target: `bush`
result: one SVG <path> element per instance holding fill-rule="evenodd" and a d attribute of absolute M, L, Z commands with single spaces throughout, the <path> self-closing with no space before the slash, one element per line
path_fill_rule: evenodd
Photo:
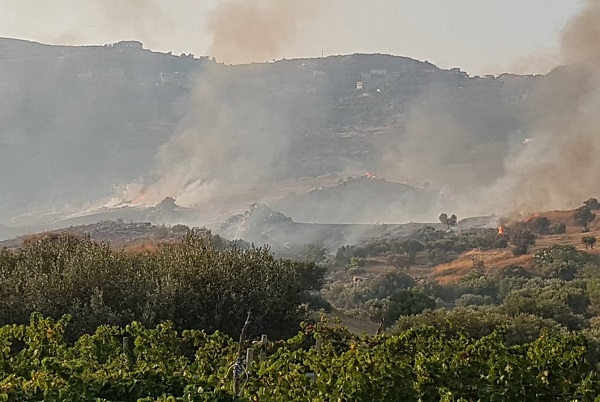
<path fill-rule="evenodd" d="M 555 235 L 556 234 L 562 234 L 566 233 L 566 227 L 565 223 L 561 223 L 563 222 L 556 224 L 550 226 L 548 233 L 551 234 Z"/>
<path fill-rule="evenodd" d="M 459 307 L 480 306 L 487 305 L 491 305 L 495 303 L 492 297 L 485 295 L 487 296 L 472 294 L 463 294 L 460 298 L 456 300 L 456 306 Z"/>
<path fill-rule="evenodd" d="M 529 223 L 529 227 L 532 232 L 538 235 L 544 235 L 549 233 L 551 224 L 550 220 L 544 216 L 539 216 L 532 219 Z"/>
<path fill-rule="evenodd" d="M 557 278 L 565 280 L 571 280 L 576 277 L 577 272 L 587 264 L 595 260 L 595 257 L 585 252 L 577 250 L 575 247 L 567 245 L 557 245 L 540 250 L 533 255 L 536 264 L 547 277 L 553 278 Z"/>
<path fill-rule="evenodd" d="M 522 313 L 514 315 L 510 315 L 495 307 L 459 307 L 451 310 L 439 309 L 425 312 L 419 315 L 402 317 L 388 331 L 394 335 L 410 329 L 433 327 L 449 337 L 456 337 L 463 333 L 470 337 L 479 338 L 490 334 L 497 330 L 501 330 L 506 341 L 510 344 L 520 344 L 533 341 L 545 330 L 555 334 L 566 333 L 565 329 L 551 319 L 544 319 L 531 314 Z"/>
<path fill-rule="evenodd" d="M 301 263 L 277 259 L 265 248 L 256 248 L 248 250 L 228 249 L 220 251 L 194 233 L 190 233 L 182 242 L 163 246 L 153 253 L 135 254 L 111 250 L 107 245 L 94 243 L 90 240 L 71 237 L 48 238 L 29 243 L 16 253 L 0 251 L 0 324 L 27 322 L 30 314 L 36 310 L 54 318 L 68 313 L 76 317 L 73 327 L 84 333 L 92 332 L 101 324 L 124 325 L 134 319 L 150 326 L 169 319 L 179 328 L 200 328 L 210 331 L 219 330 L 237 336 L 249 310 L 253 312 L 252 329 L 276 336 L 281 336 L 294 331 L 307 313 L 305 303 L 309 301 L 311 293 L 319 290 L 323 282 L 324 269 L 309 263 Z"/>

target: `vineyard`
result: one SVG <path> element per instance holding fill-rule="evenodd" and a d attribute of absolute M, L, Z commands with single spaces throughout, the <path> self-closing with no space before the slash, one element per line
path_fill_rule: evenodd
<path fill-rule="evenodd" d="M 275 258 L 267 248 L 238 248 L 236 244 L 222 244 L 193 231 L 179 242 L 163 244 L 150 251 L 127 252 L 68 235 L 33 239 L 18 250 L 0 250 L 0 401 L 428 401 L 600 401 L 600 267 L 596 256 L 564 245 L 543 249 L 532 255 L 539 273 L 534 275 L 515 265 L 490 273 L 476 270 L 451 286 L 416 281 L 404 272 L 388 272 L 365 279 L 362 283 L 344 287 L 334 280 L 358 269 L 351 262 L 347 269 Z M 316 313 L 326 302 L 371 314 L 381 322 L 376 335 L 358 335 Z M 439 308 L 440 303 L 455 303 L 452 309 Z"/>
<path fill-rule="evenodd" d="M 255 359 L 249 364 L 238 358 L 238 342 L 219 332 L 210 334 L 197 330 L 176 331 L 168 321 L 148 330 L 136 321 L 125 327 L 100 326 L 94 334 L 81 336 L 74 344 L 67 344 L 63 336 L 71 318 L 66 316 L 56 321 L 34 313 L 28 325 L 8 325 L 0 328 L 0 401 L 357 401 L 540 401 L 563 400 L 592 401 L 600 392 L 600 378 L 588 363 L 589 346 L 582 335 L 543 335 L 531 343 L 507 346 L 498 332 L 477 340 L 466 336 L 446 337 L 432 328 L 406 331 L 397 335 L 355 336 L 340 327 L 323 322 L 306 326 L 295 336 L 283 341 L 244 344 L 253 347 Z M 234 372 L 238 376 L 234 393 Z"/>

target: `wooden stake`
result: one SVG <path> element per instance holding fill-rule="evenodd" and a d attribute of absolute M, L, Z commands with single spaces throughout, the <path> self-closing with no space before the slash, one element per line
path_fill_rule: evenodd
<path fill-rule="evenodd" d="M 249 374 L 251 365 L 254 360 L 254 349 L 252 348 L 247 348 L 246 355 L 246 370 Z"/>

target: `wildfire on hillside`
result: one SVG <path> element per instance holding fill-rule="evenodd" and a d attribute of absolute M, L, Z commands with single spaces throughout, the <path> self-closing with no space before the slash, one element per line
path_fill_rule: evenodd
<path fill-rule="evenodd" d="M 505 230 L 503 226 L 499 226 L 498 229 L 498 233 L 499 235 L 503 235 L 505 234 Z"/>

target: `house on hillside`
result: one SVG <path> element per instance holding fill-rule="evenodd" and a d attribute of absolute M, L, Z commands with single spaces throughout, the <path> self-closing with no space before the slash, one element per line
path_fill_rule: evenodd
<path fill-rule="evenodd" d="M 385 77 L 387 74 L 387 69 L 371 69 L 370 72 L 371 76 L 374 77 Z"/>
<path fill-rule="evenodd" d="M 137 49 L 141 50 L 143 49 L 143 45 L 141 42 L 137 41 L 120 41 L 122 42 L 115 43 L 112 47 L 118 50 L 130 50 Z"/>

